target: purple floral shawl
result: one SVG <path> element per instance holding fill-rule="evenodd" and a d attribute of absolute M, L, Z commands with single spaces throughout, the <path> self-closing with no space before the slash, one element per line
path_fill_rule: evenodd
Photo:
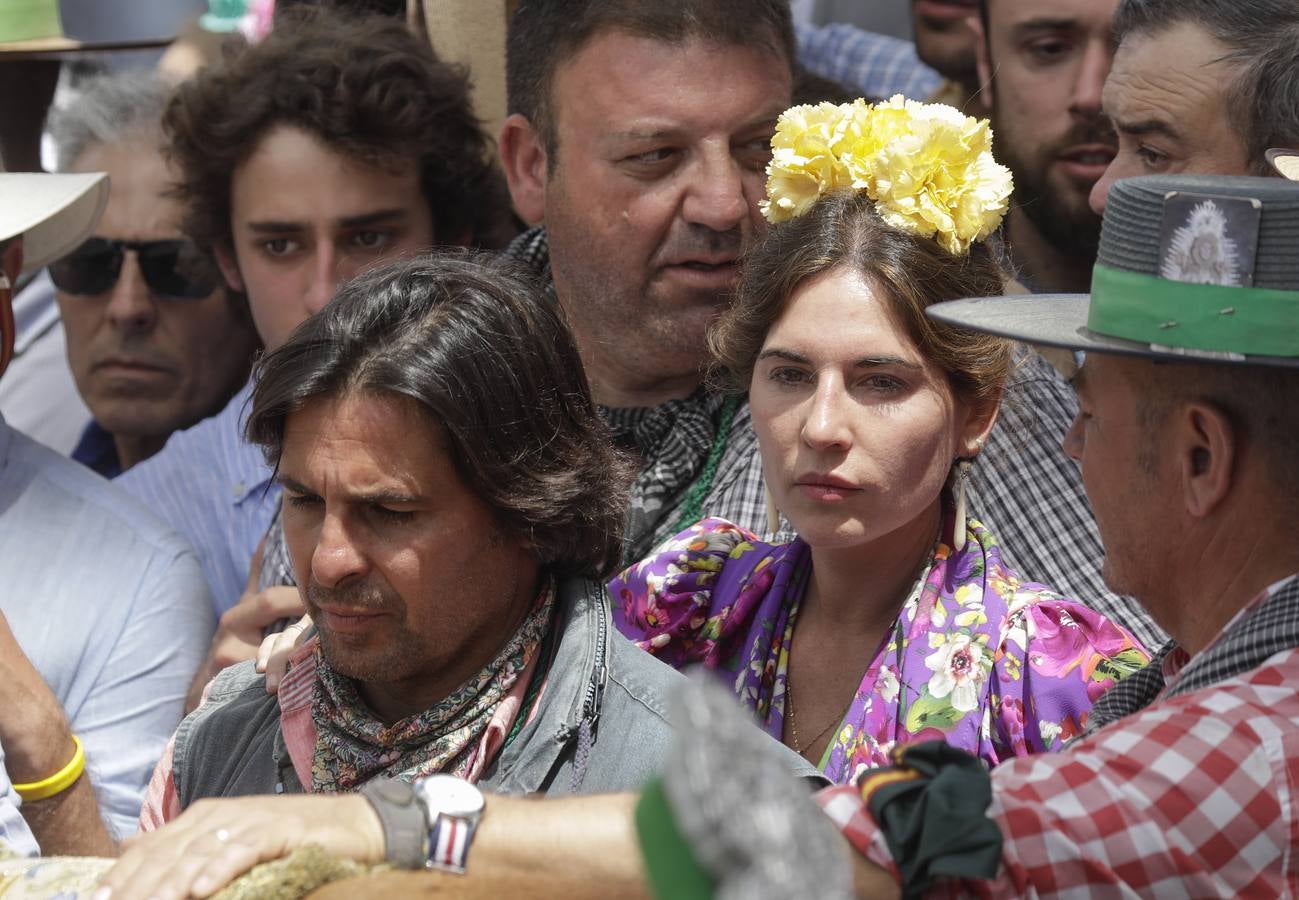
<path fill-rule="evenodd" d="M 1130 633 L 1098 613 L 1039 584 L 1024 581 L 1003 563 L 994 538 L 980 523 L 970 521 L 965 548 L 955 553 L 940 540 L 887 637 L 875 648 L 862 647 L 863 658 L 874 653 L 855 696 L 819 766 L 833 783 L 846 783 L 862 769 L 888 764 L 888 752 L 895 744 L 937 738 L 975 754 L 991 767 L 1010 757 L 1056 749 L 1082 729 L 1094 700 L 1107 688 L 1148 661 L 1148 654 Z M 738 696 L 773 737 L 782 738 L 788 650 L 812 563 L 808 546 L 800 540 L 775 546 L 722 519 L 706 519 L 663 544 L 654 554 L 611 581 L 615 624 L 625 635 L 675 668 L 698 662 L 729 677 Z M 864 660 L 846 663 L 859 670 Z"/>

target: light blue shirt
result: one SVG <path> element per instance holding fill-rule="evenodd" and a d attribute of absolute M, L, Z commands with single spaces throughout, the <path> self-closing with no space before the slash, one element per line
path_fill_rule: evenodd
<path fill-rule="evenodd" d="M 799 62 L 813 74 L 832 79 L 857 90 L 866 98 L 888 99 L 898 93 L 915 100 L 925 100 L 935 94 L 942 83 L 942 76 L 920 61 L 913 42 L 864 30 L 849 24 L 831 24 L 824 26 L 800 25 L 796 27 Z"/>
<path fill-rule="evenodd" d="M 3 747 L 0 745 L 0 847 L 16 854 L 33 857 L 39 854 L 39 849 L 29 827 L 19 811 L 21 800 L 14 789 L 5 769 Z"/>
<path fill-rule="evenodd" d="M 113 482 L 128 491 L 191 544 L 199 560 L 218 615 L 237 603 L 247 584 L 253 554 L 269 526 L 279 502 L 281 489 L 271 481 L 272 471 L 260 449 L 243 440 L 244 419 L 251 394 L 251 382 L 238 392 L 220 413 L 186 430 L 174 433 L 160 452 L 127 470 Z"/>
<path fill-rule="evenodd" d="M 197 561 L 184 542 L 138 504 L 95 473 L 20 434 L 0 420 L 0 605 L 18 642 L 60 702 L 87 755 L 87 769 L 107 822 L 119 837 L 134 833 L 145 788 L 172 732 L 180 721 L 188 685 L 206 655 L 215 624 L 210 601 Z"/>

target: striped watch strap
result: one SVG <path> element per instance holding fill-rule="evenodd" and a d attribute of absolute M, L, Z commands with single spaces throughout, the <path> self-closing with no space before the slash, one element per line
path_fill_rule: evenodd
<path fill-rule="evenodd" d="M 429 833 L 429 852 L 427 867 L 460 874 L 465 874 L 465 865 L 477 824 L 467 819 L 443 814 L 439 814 Z"/>

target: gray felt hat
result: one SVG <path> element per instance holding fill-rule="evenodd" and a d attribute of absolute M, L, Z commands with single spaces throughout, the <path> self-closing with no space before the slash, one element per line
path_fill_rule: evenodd
<path fill-rule="evenodd" d="M 1200 176 L 1151 176 L 1115 182 L 1108 196 L 1091 294 L 1045 294 L 963 299 L 930 306 L 928 315 L 946 323 L 1032 343 L 1082 350 L 1161 358 L 1192 358 L 1239 364 L 1299 367 L 1299 183 L 1280 178 Z"/>

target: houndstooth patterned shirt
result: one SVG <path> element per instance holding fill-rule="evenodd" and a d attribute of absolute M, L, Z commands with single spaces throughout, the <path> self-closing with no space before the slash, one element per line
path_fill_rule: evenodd
<path fill-rule="evenodd" d="M 1232 621 L 1212 644 L 1192 658 L 1171 646 L 1145 669 L 1114 686 L 1093 709 L 1093 716 L 1108 716 L 1058 753 L 1011 760 L 992 771 L 993 801 L 987 813 L 1003 833 L 1002 864 L 995 880 L 949 883 L 935 895 L 1002 897 L 1292 897 L 1299 882 L 1294 850 L 1299 827 L 1299 690 L 1299 579 L 1292 577 L 1270 587 Z M 878 865 L 894 870 L 890 851 L 854 786 L 822 790 L 817 800 L 859 851 Z M 1144 673 L 1154 673 L 1161 688 L 1151 693 L 1152 678 L 1135 685 Z"/>
<path fill-rule="evenodd" d="M 626 537 L 626 558 L 630 563 L 649 555 L 653 548 L 675 534 L 689 493 L 713 447 L 725 397 L 702 387 L 686 398 L 651 409 L 600 409 L 620 442 L 641 455 L 642 468 L 632 487 Z M 766 532 L 766 515 L 761 468 L 747 403 L 741 403 L 733 418 L 715 476 L 703 502 L 701 516 L 723 517 L 758 533 Z M 553 297 L 547 234 L 538 226 L 517 237 L 504 254 L 541 278 Z M 785 529 L 777 537 L 793 539 L 786 522 Z"/>
<path fill-rule="evenodd" d="M 1099 573 L 1103 554 L 1091 509 L 1082 486 L 1079 467 L 1063 453 L 1060 445 L 1078 409 L 1074 392 L 1041 356 L 1026 348 L 1020 351 L 1005 394 L 1001 415 L 971 473 L 968 498 L 970 514 L 987 525 L 998 540 L 1004 560 L 1020 574 L 1077 599 L 1129 629 L 1147 648 L 1160 646 L 1167 638 L 1138 604 L 1107 589 Z M 724 398 L 702 387 L 689 397 L 654 409 L 601 409 L 619 441 L 640 453 L 643 466 L 632 488 L 626 538 L 628 562 L 638 560 L 676 532 L 687 496 L 713 446 Z M 791 540 L 795 534 L 786 520 L 775 534 L 768 529 L 760 457 L 747 403 L 741 403 L 733 418 L 715 476 L 703 502 L 701 516 L 727 519 L 773 542 Z M 517 237 L 504 254 L 540 278 L 553 296 L 547 236 L 538 226 Z M 277 518 L 269 533 L 262 575 L 264 585 L 294 583 Z"/>

